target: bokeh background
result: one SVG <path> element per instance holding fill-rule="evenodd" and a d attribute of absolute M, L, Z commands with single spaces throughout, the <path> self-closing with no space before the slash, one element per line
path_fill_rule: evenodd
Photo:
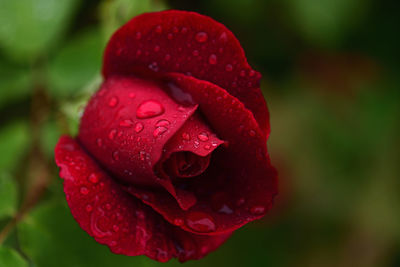
<path fill-rule="evenodd" d="M 251 65 L 263 74 L 262 89 L 270 108 L 272 131 L 268 144 L 272 160 L 280 174 L 280 194 L 272 211 L 262 220 L 250 224 L 237 231 L 225 245 L 202 260 L 187 262 L 184 266 L 375 266 L 400 266 L 400 14 L 400 1 L 380 0 L 161 0 L 0 0 L 0 267 L 48 267 L 181 266 L 175 259 L 163 265 L 143 257 L 127 257 L 112 254 L 107 248 L 98 244 L 81 229 L 73 219 L 66 204 L 61 183 L 53 158 L 53 148 L 62 133 L 76 134 L 78 117 L 88 97 L 99 86 L 102 50 L 113 31 L 133 16 L 145 12 L 171 8 L 197 11 L 210 16 L 228 26 L 242 43 Z"/>

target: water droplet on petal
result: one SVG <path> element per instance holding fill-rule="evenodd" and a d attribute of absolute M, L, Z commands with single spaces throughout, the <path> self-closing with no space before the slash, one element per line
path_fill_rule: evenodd
<path fill-rule="evenodd" d="M 155 31 L 158 33 L 162 33 L 162 27 L 163 26 L 159 25 L 157 27 L 156 25 Z"/>
<path fill-rule="evenodd" d="M 166 54 L 165 56 L 165 60 L 168 61 L 171 59 L 171 55 L 170 54 Z"/>
<path fill-rule="evenodd" d="M 198 56 L 199 55 L 199 51 L 198 50 L 194 50 L 192 53 L 193 56 Z"/>
<path fill-rule="evenodd" d="M 142 35 L 141 32 L 136 32 L 135 36 L 137 40 L 141 39 Z"/>
<path fill-rule="evenodd" d="M 227 41 L 227 36 L 226 32 L 223 32 L 220 36 L 220 38 L 219 36 L 220 41 L 224 42 Z"/>
<path fill-rule="evenodd" d="M 167 39 L 171 40 L 172 38 L 173 40 L 173 35 L 174 34 L 170 33 L 167 35 Z"/>
<path fill-rule="evenodd" d="M 89 204 L 87 205 L 86 205 L 85 209 L 87 212 L 91 212 L 93 209 L 93 207 Z"/>
<path fill-rule="evenodd" d="M 204 149 L 209 150 L 211 149 L 211 146 L 207 144 L 204 146 Z"/>
<path fill-rule="evenodd" d="M 184 26 L 181 30 L 181 33 L 185 34 L 186 32 L 187 34 L 188 29 L 185 27 Z"/>
<path fill-rule="evenodd" d="M 249 73 L 250 78 L 251 77 L 255 75 L 255 71 L 253 70 L 252 69 Z"/>
<path fill-rule="evenodd" d="M 250 213 L 254 214 L 255 215 L 259 215 L 264 213 L 265 211 L 265 207 L 263 206 L 254 206 L 250 209 Z"/>
<path fill-rule="evenodd" d="M 118 151 L 114 151 L 112 154 L 112 158 L 117 161 L 119 160 L 119 152 Z"/>
<path fill-rule="evenodd" d="M 198 148 L 198 147 L 200 143 L 196 140 L 195 142 L 194 140 L 194 147 L 197 148 Z"/>
<path fill-rule="evenodd" d="M 136 94 L 132 92 L 130 94 L 129 92 L 129 97 L 132 99 L 136 97 Z"/>
<path fill-rule="evenodd" d="M 201 141 L 205 142 L 209 140 L 208 134 L 205 132 L 201 132 L 203 133 L 198 134 L 198 139 Z"/>
<path fill-rule="evenodd" d="M 111 204 L 107 203 L 105 206 L 105 207 L 107 210 L 111 210 L 112 207 Z"/>
<path fill-rule="evenodd" d="M 117 242 L 115 241 L 111 241 L 109 245 L 109 246 L 113 247 L 117 245 Z"/>
<path fill-rule="evenodd" d="M 196 41 L 200 42 L 198 43 L 203 43 L 207 41 L 208 39 L 208 34 L 204 32 L 198 32 L 195 37 Z"/>
<path fill-rule="evenodd" d="M 160 50 L 160 46 L 156 45 L 154 48 L 154 51 L 157 52 Z"/>
<path fill-rule="evenodd" d="M 156 124 L 155 126 L 158 127 L 168 127 L 170 125 L 170 121 L 163 119 L 161 120 L 159 120 Z"/>
<path fill-rule="evenodd" d="M 133 121 L 129 119 L 125 119 L 125 120 L 120 121 L 119 125 L 123 127 L 129 127 L 133 126 Z"/>
<path fill-rule="evenodd" d="M 158 127 L 154 130 L 153 135 L 155 138 L 156 138 L 160 136 L 168 130 L 166 127 Z"/>
<path fill-rule="evenodd" d="M 246 75 L 246 74 L 244 70 L 243 70 L 241 71 L 240 72 L 240 76 L 243 77 Z"/>
<path fill-rule="evenodd" d="M 249 133 L 250 136 L 254 137 L 256 134 L 257 133 L 253 130 L 250 130 Z"/>
<path fill-rule="evenodd" d="M 96 184 L 99 180 L 99 178 L 97 174 L 95 173 L 93 173 L 89 175 L 88 179 L 91 183 Z"/>
<path fill-rule="evenodd" d="M 189 134 L 185 132 L 182 133 L 182 138 L 187 141 L 189 141 L 191 139 Z"/>
<path fill-rule="evenodd" d="M 225 69 L 227 72 L 231 72 L 233 70 L 233 66 L 231 64 L 227 64 L 225 67 Z"/>
<path fill-rule="evenodd" d="M 153 100 L 148 100 L 139 105 L 137 109 L 136 114 L 137 118 L 144 119 L 151 118 L 163 114 L 165 110 L 164 109 L 163 105 L 157 101 Z"/>
<path fill-rule="evenodd" d="M 204 233 L 208 232 L 212 232 L 216 230 L 215 222 L 211 216 L 205 213 L 201 212 L 190 212 L 188 216 L 187 215 L 186 223 L 188 227 L 195 231 Z"/>
<path fill-rule="evenodd" d="M 86 195 L 90 192 L 89 191 L 87 187 L 81 187 L 80 189 L 80 193 L 84 195 Z"/>
<path fill-rule="evenodd" d="M 183 225 L 184 222 L 183 219 L 179 218 L 175 218 L 173 222 L 174 224 L 178 226 Z"/>
<path fill-rule="evenodd" d="M 109 106 L 111 107 L 115 107 L 118 103 L 118 98 L 116 97 L 111 97 L 108 103 Z"/>
<path fill-rule="evenodd" d="M 149 64 L 148 68 L 153 71 L 156 72 L 158 72 L 159 69 L 158 64 L 157 62 L 151 62 L 153 63 Z"/>
<path fill-rule="evenodd" d="M 136 133 L 140 133 L 144 128 L 144 125 L 142 123 L 138 122 L 139 123 L 136 123 L 135 127 L 135 131 Z"/>
<path fill-rule="evenodd" d="M 213 65 L 217 64 L 217 56 L 215 54 L 211 54 L 208 60 L 209 64 Z"/>
<path fill-rule="evenodd" d="M 117 130 L 116 129 L 112 129 L 109 133 L 108 137 L 109 137 L 110 140 L 113 140 L 114 139 L 117 132 Z"/>
<path fill-rule="evenodd" d="M 113 225 L 113 229 L 116 233 L 117 231 L 118 233 L 119 229 L 118 225 Z"/>

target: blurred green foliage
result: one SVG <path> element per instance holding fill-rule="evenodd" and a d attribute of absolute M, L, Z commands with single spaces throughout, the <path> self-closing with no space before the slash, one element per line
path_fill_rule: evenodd
<path fill-rule="evenodd" d="M 0 267 L 95 266 L 179 266 L 176 260 L 161 264 L 144 257 L 127 257 L 113 254 L 86 234 L 73 219 L 65 202 L 62 187 L 54 161 L 54 147 L 61 134 L 76 134 L 80 115 L 87 100 L 100 84 L 102 52 L 109 37 L 118 27 L 134 16 L 146 12 L 172 8 L 197 11 L 212 17 L 228 26 L 242 43 L 251 65 L 264 74 L 262 89 L 269 105 L 272 131 L 268 145 L 273 163 L 278 168 L 280 177 L 280 194 L 272 211 L 262 221 L 251 224 L 237 231 L 225 245 L 202 260 L 184 263 L 192 266 L 400 266 L 400 114 L 400 67 L 399 2 L 394 0 L 187 0 L 86 0 L 0 0 Z M 47 186 L 39 198 L 31 197 L 41 190 L 43 183 Z M 25 216 L 14 220 L 19 210 Z"/>

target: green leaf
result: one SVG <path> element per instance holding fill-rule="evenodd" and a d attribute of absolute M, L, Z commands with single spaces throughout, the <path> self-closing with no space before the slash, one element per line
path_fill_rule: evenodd
<path fill-rule="evenodd" d="M 0 128 L 0 170 L 4 172 L 9 172 L 13 171 L 23 155 L 28 151 L 29 145 L 29 128 L 26 122 L 18 121 L 20 122 L 14 122 L 4 127 Z"/>
<path fill-rule="evenodd" d="M 9 57 L 18 61 L 27 61 L 36 59 L 40 54 L 44 53 L 47 49 L 51 48 L 62 35 L 65 30 L 78 2 L 77 0 L 20 0 L 16 1 L 4 0 L 0 0 L 0 47 Z"/>
<path fill-rule="evenodd" d="M 0 247 L 0 267 L 28 267 L 28 263 L 14 250 L 10 248 L 6 247 Z"/>
<path fill-rule="evenodd" d="M 16 67 L 6 63 L 7 62 L 0 61 L 0 108 L 9 103 L 22 98 L 26 97 L 30 94 L 32 86 L 32 79 L 31 74 L 28 69 L 24 69 Z"/>
<path fill-rule="evenodd" d="M 0 173 L 0 219 L 10 216 L 14 215 L 16 211 L 17 201 L 17 187 L 15 181 L 8 175 Z"/>
<path fill-rule="evenodd" d="M 69 97 L 75 94 L 100 73 L 102 57 L 103 45 L 101 34 L 95 30 L 91 30 L 80 35 L 69 43 L 56 55 L 55 59 L 51 61 L 49 69 L 49 91 L 55 96 L 60 98 Z"/>
<path fill-rule="evenodd" d="M 20 235 L 20 243 L 22 250 L 38 267 L 68 267 L 72 266 L 77 267 L 101 267 L 148 266 L 143 264 L 143 257 L 128 257 L 111 253 L 107 247 L 99 244 L 78 226 L 77 222 L 73 218 L 65 202 L 56 201 L 49 202 L 37 208 L 19 224 L 18 228 Z"/>

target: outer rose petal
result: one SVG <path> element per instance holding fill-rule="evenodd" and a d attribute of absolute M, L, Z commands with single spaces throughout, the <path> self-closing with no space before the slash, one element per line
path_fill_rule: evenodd
<path fill-rule="evenodd" d="M 248 64 L 243 50 L 235 36 L 223 25 L 208 17 L 192 12 L 170 10 L 159 12 L 143 14 L 134 18 L 118 30 L 112 37 L 108 44 L 104 57 L 103 74 L 106 79 L 116 74 L 121 75 L 131 75 L 141 71 L 145 68 L 158 73 L 175 72 L 191 75 L 199 79 L 206 80 L 224 88 L 231 94 L 239 99 L 252 112 L 260 127 L 265 134 L 269 134 L 269 116 L 265 101 L 259 87 L 260 74 L 252 69 Z"/>
<path fill-rule="evenodd" d="M 144 202 L 150 205 L 166 219 L 172 223 L 186 221 L 181 227 L 185 230 L 200 234 L 214 235 L 232 231 L 248 222 L 262 217 L 271 207 L 273 199 L 277 192 L 277 175 L 275 169 L 271 166 L 266 147 L 266 137 L 259 127 L 252 114 L 238 99 L 229 94 L 223 89 L 213 84 L 180 74 L 168 74 L 168 81 L 173 81 L 178 86 L 190 93 L 202 112 L 208 120 L 209 125 L 217 132 L 220 138 L 227 141 L 229 145 L 225 148 L 217 149 L 213 154 L 209 169 L 197 178 L 184 183 L 185 189 L 194 192 L 198 200 L 196 204 L 187 211 L 181 209 L 170 196 L 165 196 L 161 198 L 154 196 L 147 198 Z M 136 196 L 140 194 L 134 186 L 127 191 Z M 201 220 L 204 224 L 200 228 Z M 193 227 L 195 221 L 199 222 Z"/>
<path fill-rule="evenodd" d="M 229 237 L 231 233 L 212 237 L 195 235 L 184 231 L 168 223 L 159 215 L 139 200 L 125 193 L 118 184 L 87 155 L 76 141 L 69 137 L 61 137 L 55 149 L 56 164 L 61 168 L 60 175 L 64 180 L 64 189 L 68 204 L 75 219 L 83 229 L 99 243 L 107 245 L 112 252 L 131 256 L 143 254 L 153 259 L 164 262 L 174 257 L 182 261 L 201 258 L 218 247 Z"/>

